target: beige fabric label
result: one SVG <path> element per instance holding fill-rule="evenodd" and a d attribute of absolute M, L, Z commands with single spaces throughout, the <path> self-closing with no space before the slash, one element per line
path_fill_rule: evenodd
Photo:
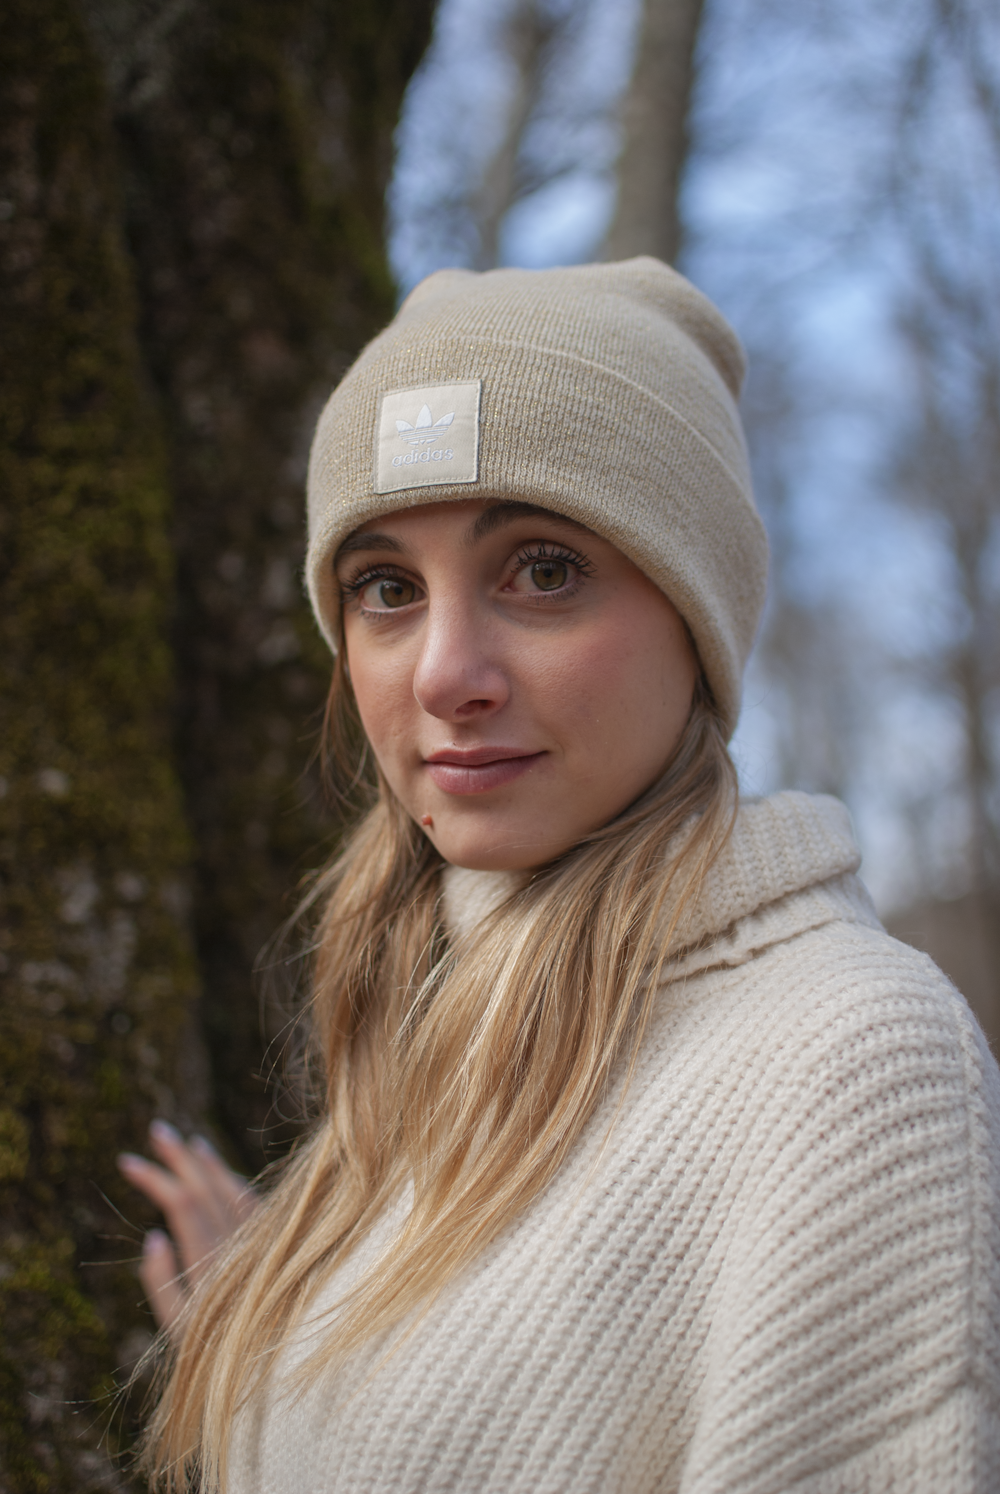
<path fill-rule="evenodd" d="M 383 397 L 375 440 L 375 492 L 382 493 L 419 486 L 476 482 L 478 477 L 478 447 L 481 380 L 440 384 L 390 392 Z"/>

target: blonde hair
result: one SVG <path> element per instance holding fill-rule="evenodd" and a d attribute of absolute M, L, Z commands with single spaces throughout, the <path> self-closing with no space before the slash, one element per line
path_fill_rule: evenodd
<path fill-rule="evenodd" d="M 380 781 L 365 814 L 309 900 L 321 910 L 315 933 L 309 1072 L 320 1112 L 310 1135 L 284 1165 L 278 1182 L 216 1262 L 189 1304 L 146 1438 L 144 1464 L 157 1487 L 211 1491 L 225 1486 L 229 1428 L 262 1381 L 309 1301 L 412 1180 L 413 1207 L 393 1243 L 339 1303 L 336 1326 L 306 1365 L 305 1376 L 337 1368 L 360 1346 L 427 1311 L 440 1292 L 551 1180 L 621 1064 L 633 1065 L 664 963 L 683 946 L 688 912 L 729 833 L 735 812 L 735 776 L 717 713 L 704 684 L 698 683 L 686 728 L 663 776 L 613 823 L 595 831 L 552 864 L 533 872 L 469 937 L 450 944 L 440 918 L 442 858 Z M 327 719 L 333 769 L 340 786 L 361 783 L 366 748 L 343 665 L 337 661 Z"/>

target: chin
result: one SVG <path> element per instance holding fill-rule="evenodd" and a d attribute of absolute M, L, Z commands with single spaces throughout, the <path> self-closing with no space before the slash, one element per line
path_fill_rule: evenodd
<path fill-rule="evenodd" d="M 451 835 L 446 832 L 433 834 L 434 844 L 448 863 L 469 870 L 492 871 L 528 871 L 547 863 L 567 849 L 572 842 L 562 840 L 549 842 L 541 841 L 538 836 L 510 834 L 502 838 L 459 834 Z"/>

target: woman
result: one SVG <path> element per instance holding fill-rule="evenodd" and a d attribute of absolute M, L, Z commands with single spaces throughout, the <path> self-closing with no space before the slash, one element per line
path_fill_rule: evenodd
<path fill-rule="evenodd" d="M 359 784 L 372 754 L 378 795 L 321 883 L 311 1020 L 319 1114 L 314 1131 L 255 1209 L 218 1160 L 162 1129 L 154 1141 L 164 1168 L 132 1159 L 128 1174 L 164 1206 L 190 1268 L 185 1299 L 167 1238 L 153 1236 L 143 1277 L 172 1326 L 173 1360 L 150 1434 L 148 1464 L 169 1485 L 243 1491 L 756 1491 L 976 1491 L 1000 1488 L 1000 1086 L 995 1065 L 963 1002 L 927 959 L 887 938 L 856 875 L 859 856 L 838 803 L 794 793 L 739 804 L 726 747 L 763 598 L 766 544 L 752 500 L 736 404 L 743 363 L 735 336 L 707 301 L 665 265 L 641 260 L 556 271 L 440 272 L 419 287 L 334 393 L 319 423 L 310 464 L 308 583 L 319 624 L 336 652 L 328 731 L 342 789 Z"/>

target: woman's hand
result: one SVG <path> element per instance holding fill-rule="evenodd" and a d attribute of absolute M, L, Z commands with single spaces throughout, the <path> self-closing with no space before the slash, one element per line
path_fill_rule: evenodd
<path fill-rule="evenodd" d="M 257 1198 L 245 1179 L 232 1171 L 207 1140 L 197 1135 L 189 1144 L 166 1122 L 154 1121 L 150 1128 L 150 1146 L 162 1166 L 130 1153 L 120 1155 L 118 1165 L 127 1180 L 142 1191 L 163 1212 L 171 1235 L 153 1229 L 145 1237 L 139 1276 L 159 1327 L 170 1330 L 184 1305 L 189 1287 L 196 1283 L 210 1254 L 238 1228 L 256 1206 Z"/>

